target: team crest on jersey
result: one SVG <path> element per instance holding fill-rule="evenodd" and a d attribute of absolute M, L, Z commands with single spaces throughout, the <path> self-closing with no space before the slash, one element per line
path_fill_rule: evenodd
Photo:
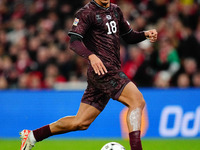
<path fill-rule="evenodd" d="M 79 19 L 75 18 L 75 19 L 73 23 L 74 26 L 77 26 L 79 22 Z"/>
<path fill-rule="evenodd" d="M 109 15 L 106 15 L 106 17 L 109 21 L 110 20 L 113 18 Z"/>

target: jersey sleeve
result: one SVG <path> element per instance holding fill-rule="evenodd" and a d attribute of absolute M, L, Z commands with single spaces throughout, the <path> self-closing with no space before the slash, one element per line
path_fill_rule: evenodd
<path fill-rule="evenodd" d="M 120 36 L 123 36 L 131 32 L 132 30 L 129 23 L 128 22 L 124 17 L 122 12 L 120 8 L 118 6 L 117 9 L 119 16 L 119 20 L 120 18 L 119 22 L 120 34 Z"/>
<path fill-rule="evenodd" d="M 68 35 L 77 35 L 82 38 L 83 38 L 85 34 L 91 25 L 92 20 L 91 17 L 91 13 L 87 10 L 81 10 L 79 11 L 75 14 L 75 18 L 71 29 L 68 33 Z"/>

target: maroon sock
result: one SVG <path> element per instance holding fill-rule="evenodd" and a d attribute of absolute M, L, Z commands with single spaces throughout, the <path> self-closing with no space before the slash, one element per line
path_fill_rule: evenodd
<path fill-rule="evenodd" d="M 131 149 L 132 150 L 142 150 L 142 147 L 140 135 L 140 131 L 138 130 L 139 131 L 134 131 L 129 133 L 129 138 Z"/>
<path fill-rule="evenodd" d="M 33 134 L 37 142 L 42 141 L 42 140 L 47 138 L 51 136 L 52 134 L 50 130 L 50 129 L 49 125 L 45 125 L 47 126 L 44 126 L 35 130 L 33 130 Z"/>

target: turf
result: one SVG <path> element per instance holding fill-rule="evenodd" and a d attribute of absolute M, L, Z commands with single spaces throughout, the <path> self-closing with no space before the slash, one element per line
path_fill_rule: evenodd
<path fill-rule="evenodd" d="M 54 140 L 50 139 L 52 140 L 46 140 L 37 144 L 33 149 L 34 150 L 100 150 L 103 145 L 109 142 L 113 141 L 118 142 L 123 145 L 126 149 L 126 150 L 130 150 L 129 146 L 129 142 L 126 140 L 120 140 L 110 139 L 104 140 L 96 139 L 74 140 L 70 139 Z M 143 139 L 142 141 L 144 150 L 199 150 L 200 148 L 200 139 L 161 139 Z M 20 148 L 20 140 L 16 140 L 16 139 L 13 140 L 9 139 L 11 140 L 0 139 L 0 150 L 19 150 Z"/>

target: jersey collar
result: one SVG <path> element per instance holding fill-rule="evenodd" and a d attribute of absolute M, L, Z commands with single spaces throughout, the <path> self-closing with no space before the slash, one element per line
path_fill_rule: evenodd
<path fill-rule="evenodd" d="M 93 0 L 92 1 L 93 3 L 100 8 L 106 10 L 108 10 L 110 7 L 107 8 L 103 7 L 97 3 Z"/>

